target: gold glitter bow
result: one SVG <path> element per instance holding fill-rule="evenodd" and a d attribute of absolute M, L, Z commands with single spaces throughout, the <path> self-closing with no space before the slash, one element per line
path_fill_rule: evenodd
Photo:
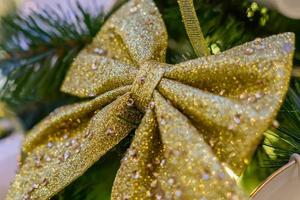
<path fill-rule="evenodd" d="M 113 186 L 112 199 L 208 199 L 212 200 L 231 199 L 248 199 L 228 174 L 226 169 L 231 168 L 235 173 L 240 173 L 248 162 L 269 125 L 275 116 L 287 91 L 293 58 L 294 36 L 291 32 L 256 40 L 234 48 L 217 55 L 199 58 L 174 65 L 164 63 L 167 46 L 167 32 L 160 14 L 152 0 L 132 0 L 119 9 L 106 23 L 91 45 L 84 49 L 76 59 L 70 69 L 62 87 L 62 91 L 84 98 L 91 98 L 84 102 L 59 108 L 34 128 L 28 135 L 23 147 L 23 159 L 21 168 L 12 185 L 7 200 L 48 199 L 84 173 L 87 169 L 138 125 L 133 141 L 122 162 Z"/>

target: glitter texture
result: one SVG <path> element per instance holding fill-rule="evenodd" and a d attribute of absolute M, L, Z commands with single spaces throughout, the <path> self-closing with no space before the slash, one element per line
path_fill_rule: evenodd
<path fill-rule="evenodd" d="M 49 199 L 81 175 L 104 154 L 118 143 L 138 125 L 133 141 L 122 162 L 113 186 L 112 199 L 120 200 L 151 199 L 193 199 L 222 200 L 228 199 L 237 200 L 248 199 L 225 171 L 224 167 L 230 167 L 236 174 L 240 174 L 251 158 L 265 131 L 272 122 L 281 105 L 289 85 L 294 47 L 294 36 L 291 32 L 253 41 L 216 55 L 199 58 L 174 65 L 164 63 L 167 46 L 167 32 L 160 14 L 152 0 L 131 0 L 113 14 L 91 44 L 81 52 L 72 65 L 62 86 L 62 91 L 81 97 L 94 97 L 94 99 L 80 103 L 63 107 L 55 111 L 30 131 L 23 145 L 21 167 L 10 189 L 7 200 Z"/>

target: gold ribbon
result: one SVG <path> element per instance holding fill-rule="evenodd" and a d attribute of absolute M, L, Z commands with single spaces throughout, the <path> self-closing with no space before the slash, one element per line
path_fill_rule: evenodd
<path fill-rule="evenodd" d="M 201 29 L 200 23 L 199 21 L 194 7 L 193 0 L 178 0 L 178 5 L 179 3 L 180 10 L 185 27 L 187 33 L 190 40 L 192 46 L 195 52 L 198 57 L 211 55 Z"/>
<path fill-rule="evenodd" d="M 234 48 L 217 55 L 199 58 L 174 65 L 164 63 L 167 46 L 167 32 L 161 16 L 152 0 L 131 0 L 111 16 L 91 44 L 78 55 L 70 69 L 62 86 L 62 91 L 87 99 L 81 103 L 65 106 L 55 111 L 30 131 L 24 143 L 22 165 L 10 189 L 7 200 L 36 199 L 42 200 L 50 198 L 80 176 L 103 155 L 118 143 L 137 127 L 132 143 L 122 162 L 113 186 L 112 199 L 238 199 L 248 199 L 226 172 L 225 168 L 229 167 L 238 174 L 243 170 L 279 109 L 288 88 L 291 71 L 294 43 L 294 34 L 287 33 L 256 40 Z"/>

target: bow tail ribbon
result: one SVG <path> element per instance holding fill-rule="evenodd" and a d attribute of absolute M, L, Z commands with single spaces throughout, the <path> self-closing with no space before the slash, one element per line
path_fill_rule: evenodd
<path fill-rule="evenodd" d="M 21 167 L 16 177 L 8 195 L 7 199 L 48 199 L 65 187 L 65 185 L 71 182 L 82 174 L 103 155 L 122 140 L 129 132 L 135 128 L 141 117 L 140 113 L 135 110 L 130 103 L 130 96 L 128 92 L 129 87 L 122 87 L 107 93 L 89 101 L 59 108 L 32 130 L 30 132 L 24 143 L 22 151 L 23 155 Z"/>
<path fill-rule="evenodd" d="M 111 199 L 199 199 L 203 198 L 210 199 L 232 199 L 236 198 L 241 199 L 248 199 L 236 185 L 235 181 L 230 178 L 219 161 L 203 138 L 200 133 L 192 124 L 188 118 L 181 113 L 169 103 L 156 91 L 154 95 L 155 109 L 147 111 L 139 127 L 136 131 L 133 141 L 124 158 L 115 180 Z"/>

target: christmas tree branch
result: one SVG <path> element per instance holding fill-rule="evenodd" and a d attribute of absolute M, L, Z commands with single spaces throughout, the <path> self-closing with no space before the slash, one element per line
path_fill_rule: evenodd
<path fill-rule="evenodd" d="M 282 166 L 289 161 L 290 157 L 293 153 L 300 153 L 300 78 L 295 78 L 292 82 L 285 102 L 279 114 L 278 119 L 280 122 L 280 126 L 272 131 L 267 133 L 266 138 L 263 144 L 266 152 L 269 156 L 271 158 L 262 162 L 262 166 L 277 168 Z"/>
<path fill-rule="evenodd" d="M 53 8 L 41 8 L 27 16 L 21 13 L 13 14 L 2 19 L 2 34 L 3 38 L 0 47 L 4 53 L 0 62 L 0 72 L 2 77 L 2 81 L 0 85 L 0 99 L 16 106 L 29 102 L 48 101 L 57 98 L 61 95 L 59 92 L 59 88 L 67 70 L 73 59 L 83 47 L 91 41 L 98 31 L 103 23 L 105 18 L 101 8 L 99 7 L 98 12 L 94 14 L 87 10 L 77 3 L 74 9 L 71 6 L 71 14 L 58 5 Z"/>

